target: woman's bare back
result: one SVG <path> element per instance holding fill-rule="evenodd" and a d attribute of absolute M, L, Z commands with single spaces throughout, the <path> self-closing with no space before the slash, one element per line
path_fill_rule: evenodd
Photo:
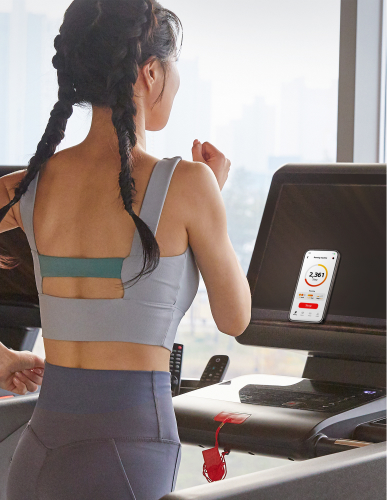
<path fill-rule="evenodd" d="M 121 164 L 113 157 L 90 160 L 84 153 L 82 146 L 77 146 L 61 152 L 50 159 L 40 171 L 34 210 L 34 231 L 37 248 L 40 254 L 53 256 L 87 258 L 126 257 L 130 254 L 135 228 L 133 220 L 124 208 L 119 189 L 118 178 Z M 67 341 L 44 339 L 46 358 L 49 363 L 63 366 L 96 369 L 143 370 L 169 371 L 169 350 L 164 347 L 124 342 L 101 342 Z M 160 257 L 183 254 L 188 247 L 188 236 L 181 204 L 179 184 L 184 181 L 184 163 L 190 163 L 183 160 L 176 167 L 166 198 L 156 234 L 156 239 L 160 247 Z M 115 299 L 124 297 L 121 280 L 114 278 L 100 278 L 44 277 L 42 285 L 42 293 L 58 297 L 104 299 Z M 152 171 L 158 159 L 145 154 L 134 162 L 133 175 L 137 192 L 134 198 L 133 211 L 138 215 Z M 15 207 L 15 214 L 23 230 L 19 206 Z"/>

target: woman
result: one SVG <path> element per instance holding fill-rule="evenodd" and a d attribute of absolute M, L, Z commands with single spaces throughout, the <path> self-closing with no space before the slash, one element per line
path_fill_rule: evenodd
<path fill-rule="evenodd" d="M 178 324 L 197 293 L 199 269 L 207 287 L 212 313 L 220 331 L 235 337 L 243 332 L 250 321 L 251 299 L 249 285 L 229 240 L 224 206 L 220 191 L 227 179 L 230 163 L 212 144 L 194 141 L 192 162 L 177 157 L 160 160 L 146 153 L 145 130 L 161 130 L 167 123 L 180 80 L 176 66 L 178 17 L 154 0 L 75 0 L 69 7 L 55 42 L 57 52 L 52 61 L 58 72 L 59 98 L 53 109 L 47 128 L 27 169 L 1 178 L 0 197 L 0 232 L 20 226 L 25 232 L 32 250 L 39 299 L 46 359 L 40 395 L 32 416 L 19 441 L 12 460 L 7 487 L 7 500 L 53 500 L 120 499 L 155 500 L 174 490 L 181 457 L 181 446 L 171 396 L 169 360 Z M 91 104 L 94 114 L 90 131 L 83 143 L 54 155 L 75 104 Z"/>

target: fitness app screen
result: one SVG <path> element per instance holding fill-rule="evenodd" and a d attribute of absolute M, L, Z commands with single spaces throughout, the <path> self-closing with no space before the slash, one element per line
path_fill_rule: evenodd
<path fill-rule="evenodd" d="M 304 256 L 289 315 L 289 321 L 313 322 L 317 323 L 322 321 L 325 315 L 338 265 L 340 255 L 337 251 L 319 250 L 308 250 Z"/>

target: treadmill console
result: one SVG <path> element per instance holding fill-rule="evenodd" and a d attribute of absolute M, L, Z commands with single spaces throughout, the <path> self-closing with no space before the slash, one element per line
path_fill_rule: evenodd
<path fill-rule="evenodd" d="M 369 388 L 344 384 L 335 384 L 304 379 L 294 384 L 280 387 L 276 386 L 248 384 L 243 387 L 239 390 L 239 396 L 242 403 L 282 408 L 292 408 L 296 409 L 332 413 L 336 414 L 359 406 L 385 396 L 386 392 L 385 389 L 377 388 Z"/>
<path fill-rule="evenodd" d="M 382 388 L 324 382 L 301 378 L 259 374 L 240 376 L 224 382 L 207 387 L 190 391 L 186 396 L 205 398 L 247 404 L 262 407 L 267 407 L 297 411 L 306 411 L 324 413 L 335 415 L 386 397 L 386 390 Z M 320 418 L 325 418 L 322 414 Z"/>

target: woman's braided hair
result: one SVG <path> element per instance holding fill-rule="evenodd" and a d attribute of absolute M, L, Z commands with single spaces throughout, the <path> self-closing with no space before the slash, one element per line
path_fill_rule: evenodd
<path fill-rule="evenodd" d="M 135 214 L 132 207 L 135 190 L 135 182 L 132 176 L 132 151 L 137 141 L 134 117 L 137 111 L 133 97 L 139 69 L 152 56 L 159 60 L 165 76 L 171 57 L 177 57 L 177 37 L 182 26 L 178 17 L 171 11 L 162 7 L 156 0 L 74 0 L 67 9 L 59 34 L 54 41 L 56 52 L 52 62 L 57 72 L 59 88 L 58 100 L 50 114 L 50 118 L 36 152 L 29 162 L 25 176 L 17 185 L 14 198 L 5 206 L 0 209 L 0 223 L 11 207 L 17 203 L 26 192 L 30 183 L 47 160 L 53 156 L 65 133 L 67 122 L 73 112 L 73 105 L 91 105 L 112 108 L 112 121 L 117 133 L 121 160 L 121 169 L 118 180 L 124 207 L 133 219 L 141 239 L 143 250 L 143 266 L 139 274 L 124 284 L 139 280 L 144 275 L 153 272 L 159 263 L 160 251 L 154 235 L 146 223 Z M 164 90 L 164 85 L 162 91 L 155 103 L 161 98 Z"/>

